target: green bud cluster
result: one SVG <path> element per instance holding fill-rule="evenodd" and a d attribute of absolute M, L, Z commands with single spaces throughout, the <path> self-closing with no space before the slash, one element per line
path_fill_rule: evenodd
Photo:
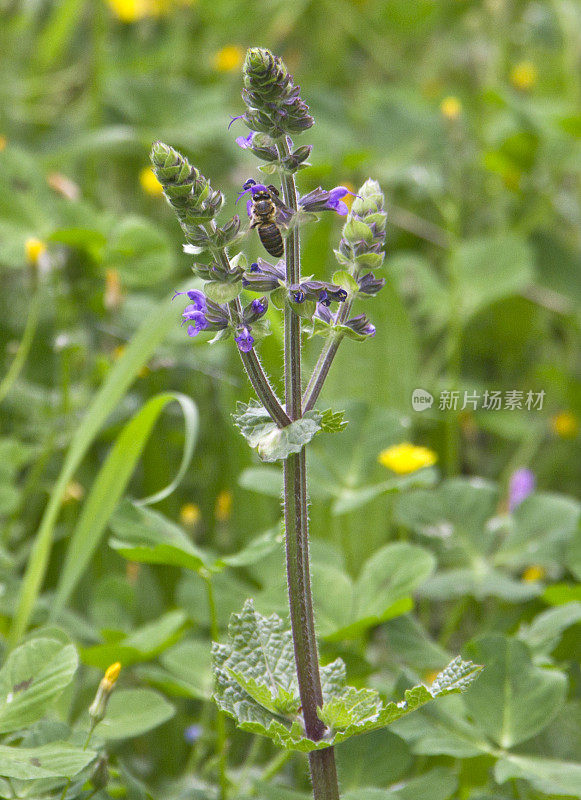
<path fill-rule="evenodd" d="M 188 241 L 198 252 L 205 249 L 213 250 L 222 248 L 234 240 L 240 230 L 240 218 L 236 215 L 222 228 L 210 225 L 225 201 L 221 192 L 213 189 L 209 181 L 180 153 L 173 148 L 157 140 L 153 145 L 150 157 L 154 171 L 163 188 L 165 196 L 175 212 Z"/>
<path fill-rule="evenodd" d="M 378 268 L 382 265 L 385 256 L 383 249 L 385 236 L 387 215 L 384 208 L 384 196 L 377 181 L 368 179 L 359 190 L 343 229 L 339 249 L 334 251 L 338 262 L 349 269 L 357 278 L 361 270 Z"/>
<path fill-rule="evenodd" d="M 243 69 L 243 79 L 244 87 L 242 96 L 248 108 L 243 117 L 244 121 L 251 130 L 267 134 L 276 140 L 287 134 L 298 134 L 315 124 L 307 106 L 299 96 L 300 87 L 295 84 L 284 63 L 280 57 L 274 55 L 270 50 L 261 48 L 250 48 L 247 53 Z"/>

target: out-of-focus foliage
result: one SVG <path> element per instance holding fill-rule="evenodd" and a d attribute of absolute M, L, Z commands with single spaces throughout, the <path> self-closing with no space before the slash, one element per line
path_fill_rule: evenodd
<path fill-rule="evenodd" d="M 377 691 L 385 705 L 421 683 L 430 685 L 456 652 L 487 667 L 466 694 L 441 699 L 380 730 L 337 746 L 344 800 L 404 800 L 581 797 L 581 757 L 579 680 L 581 541 L 579 518 L 581 386 L 579 381 L 580 269 L 581 10 L 573 0 L 507 2 L 368 0 L 246 2 L 187 0 L 5 0 L 0 28 L 0 662 L 0 796 L 14 798 L 94 797 L 301 800 L 310 797 L 303 755 L 280 754 L 268 740 L 236 729 L 211 703 L 210 639 L 226 641 L 228 620 L 252 596 L 260 613 L 287 615 L 280 527 L 281 465 L 261 463 L 231 423 L 237 401 L 248 402 L 252 394 L 229 342 L 202 348 L 179 328 L 180 309 L 168 302 L 175 288 L 194 288 L 179 229 L 149 168 L 148 153 L 154 138 L 180 149 L 225 193 L 230 216 L 244 180 L 259 177 L 256 159 L 233 141 L 247 132 L 240 120 L 240 68 L 246 47 L 261 44 L 284 56 L 317 122 L 299 144 L 314 143 L 310 167 L 297 173 L 301 192 L 344 184 L 355 190 L 370 174 L 380 182 L 388 203 L 386 286 L 369 307 L 378 334 L 364 346 L 346 340 L 335 361 L 318 408 L 345 409 L 346 430 L 316 436 L 309 446 L 313 585 L 323 664 L 344 660 L 350 685 Z M 304 229 L 303 272 L 325 280 L 333 271 L 341 223 L 331 214 Z M 403 442 L 420 444 L 437 454 L 436 465 L 403 475 L 378 463 L 378 454 Z M 91 704 L 103 669 L 118 659 L 124 663 L 119 685 L 85 750 Z M 130 501 L 156 494 L 179 474 L 184 449 L 195 442 L 194 457 L 179 487 L 149 510 Z M 280 313 L 270 306 L 272 333 L 259 347 L 267 370 L 277 362 L 282 342 Z M 533 470 L 538 489 L 516 506 L 508 480 L 522 466 Z M 315 364 L 320 341 L 305 341 L 305 364 Z M 250 261 L 261 253 L 256 236 L 243 243 Z"/>

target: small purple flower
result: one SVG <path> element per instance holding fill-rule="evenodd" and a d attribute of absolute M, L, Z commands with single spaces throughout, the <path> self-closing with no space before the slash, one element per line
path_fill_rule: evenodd
<path fill-rule="evenodd" d="M 202 331 L 209 327 L 208 319 L 200 312 L 195 311 L 190 314 L 187 317 L 185 311 L 183 316 L 185 320 L 195 323 L 193 325 L 189 325 L 187 329 L 188 336 L 193 337 L 197 336 Z"/>
<path fill-rule="evenodd" d="M 369 320 L 365 314 L 361 314 L 352 318 L 345 323 L 345 325 L 353 330 L 358 335 L 366 337 L 373 337 L 376 333 L 376 328 Z"/>
<path fill-rule="evenodd" d="M 253 312 L 259 315 L 263 315 L 266 311 L 267 307 L 267 303 L 266 298 L 257 299 L 253 300 L 251 304 Z"/>
<path fill-rule="evenodd" d="M 536 484 L 536 479 L 534 473 L 530 470 L 526 468 L 522 468 L 515 471 L 511 476 L 509 484 L 509 509 L 511 512 L 519 505 L 534 491 Z"/>
<path fill-rule="evenodd" d="M 198 311 L 205 312 L 207 307 L 207 302 L 204 293 L 198 290 L 192 290 L 185 292 L 175 292 L 172 301 L 176 296 L 186 295 L 192 302 L 192 304 L 186 308 L 192 308 Z"/>
<path fill-rule="evenodd" d="M 315 212 L 327 210 L 332 210 L 343 216 L 347 215 L 349 210 L 347 206 L 341 199 L 348 194 L 354 194 L 343 186 L 338 186 L 329 191 L 324 190 L 320 187 L 312 191 L 299 199 L 299 204 L 306 212 Z"/>
<path fill-rule="evenodd" d="M 314 316 L 315 316 L 322 320 L 325 324 L 329 325 L 333 325 L 335 321 L 335 318 L 327 305 L 319 303 L 317 304 Z"/>
<path fill-rule="evenodd" d="M 386 282 L 383 278 L 379 279 L 375 278 L 374 274 L 370 272 L 356 279 L 358 284 L 359 290 L 362 293 L 370 295 L 375 295 L 382 289 Z"/>
<path fill-rule="evenodd" d="M 259 272 L 261 271 L 258 263 L 257 262 L 253 262 L 250 266 L 250 272 Z"/>
<path fill-rule="evenodd" d="M 199 725 L 193 724 L 185 728 L 184 733 L 184 737 L 187 743 L 193 744 L 200 739 L 203 732 L 203 728 Z"/>
<path fill-rule="evenodd" d="M 251 131 L 247 137 L 240 136 L 235 139 L 235 142 L 243 149 L 251 149 L 252 145 L 252 141 L 255 135 L 255 131 Z"/>
<path fill-rule="evenodd" d="M 234 337 L 240 351 L 246 353 L 250 351 L 253 347 L 254 343 L 254 339 L 252 336 L 248 327 L 243 327 L 238 335 Z"/>
<path fill-rule="evenodd" d="M 291 296 L 294 303 L 300 304 L 305 301 L 305 292 L 301 289 L 296 289 L 291 292 Z"/>

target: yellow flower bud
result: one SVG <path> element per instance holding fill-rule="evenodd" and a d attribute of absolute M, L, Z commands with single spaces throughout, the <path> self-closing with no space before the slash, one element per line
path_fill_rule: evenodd
<path fill-rule="evenodd" d="M 521 91 L 528 91 L 534 87 L 537 81 L 537 70 L 534 64 L 529 61 L 522 61 L 515 65 L 511 71 L 510 78 L 512 85 L 517 89 Z"/>
<path fill-rule="evenodd" d="M 112 687 L 118 679 L 121 669 L 121 662 L 115 662 L 107 668 L 105 673 L 104 680 L 108 682 Z"/>
<path fill-rule="evenodd" d="M 109 666 L 98 687 L 94 700 L 89 709 L 89 715 L 91 719 L 91 730 L 105 717 L 108 701 L 111 693 L 120 674 L 121 666 L 120 662 L 116 662 Z"/>
<path fill-rule="evenodd" d="M 454 96 L 448 96 L 441 101 L 440 110 L 444 118 L 451 121 L 456 121 L 460 117 L 462 110 L 462 105 L 460 100 Z"/>
<path fill-rule="evenodd" d="M 163 187 L 151 167 L 147 166 L 142 169 L 139 174 L 139 181 L 144 192 L 152 197 L 159 197 L 163 196 Z"/>
<path fill-rule="evenodd" d="M 433 451 L 424 447 L 415 446 L 409 443 L 403 443 L 401 444 L 392 446 L 382 451 L 378 456 L 378 461 L 384 466 L 399 474 L 408 474 L 425 467 L 431 466 L 437 462 L 437 454 Z"/>
<path fill-rule="evenodd" d="M 244 54 L 241 48 L 236 45 L 229 45 L 224 47 L 215 54 L 213 60 L 214 69 L 220 72 L 225 72 L 237 70 L 241 67 L 244 59 Z"/>
<path fill-rule="evenodd" d="M 25 245 L 25 250 L 27 259 L 30 264 L 36 266 L 45 254 L 47 250 L 47 246 L 42 240 L 32 237 L 27 239 Z"/>

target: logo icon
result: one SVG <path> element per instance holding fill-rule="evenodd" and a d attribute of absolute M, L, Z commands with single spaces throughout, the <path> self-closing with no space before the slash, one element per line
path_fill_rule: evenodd
<path fill-rule="evenodd" d="M 412 396 L 412 407 L 414 411 L 420 412 L 430 408 L 433 404 L 434 398 L 429 392 L 421 388 L 413 389 Z"/>

